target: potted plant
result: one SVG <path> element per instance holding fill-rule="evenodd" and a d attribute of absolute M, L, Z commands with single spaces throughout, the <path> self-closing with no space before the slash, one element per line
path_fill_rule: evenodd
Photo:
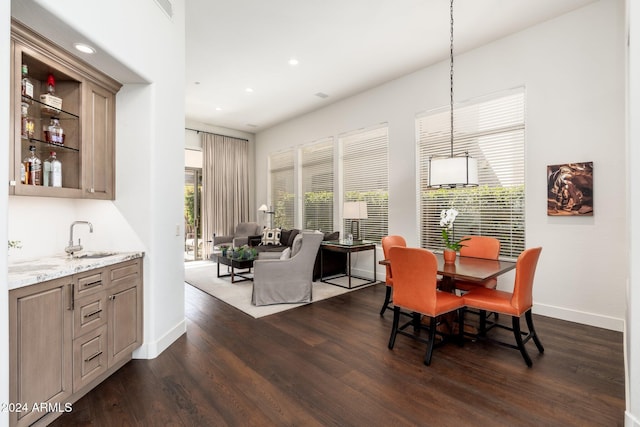
<path fill-rule="evenodd" d="M 471 238 L 460 239 L 456 241 L 454 238 L 454 229 L 453 231 L 454 222 L 459 212 L 454 208 L 447 209 L 449 210 L 444 209 L 441 211 L 440 218 L 441 216 L 440 225 L 442 229 L 442 236 L 444 241 L 445 247 L 443 254 L 446 263 L 451 263 L 455 262 L 456 254 L 464 245 L 461 243 Z"/>

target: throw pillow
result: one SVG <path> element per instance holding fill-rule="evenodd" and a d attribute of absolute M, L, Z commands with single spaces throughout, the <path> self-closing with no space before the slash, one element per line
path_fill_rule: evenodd
<path fill-rule="evenodd" d="M 292 230 L 281 229 L 280 245 L 290 246 L 289 244 L 289 240 Z"/>
<path fill-rule="evenodd" d="M 281 231 L 279 228 L 271 229 L 265 228 L 262 235 L 261 245 L 280 245 L 280 237 Z"/>
<path fill-rule="evenodd" d="M 292 259 L 300 250 L 302 245 L 302 234 L 298 234 L 294 239 L 293 243 L 291 247 L 291 255 Z"/>
<path fill-rule="evenodd" d="M 288 247 L 284 250 L 283 250 L 279 259 L 282 260 L 289 259 L 291 255 L 291 248 Z"/>
<path fill-rule="evenodd" d="M 300 230 L 298 229 L 292 229 L 290 234 L 289 239 L 287 243 L 287 246 L 292 246 L 295 238 L 300 232 Z"/>

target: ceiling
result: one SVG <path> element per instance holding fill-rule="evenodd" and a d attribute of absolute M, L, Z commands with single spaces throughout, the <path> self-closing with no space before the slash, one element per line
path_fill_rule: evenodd
<path fill-rule="evenodd" d="M 435 63 L 448 59 L 450 35 L 450 12 L 447 0 L 214 0 L 186 0 L 186 120 L 255 133 L 291 118 L 319 108 Z M 454 7 L 454 52 L 458 54 L 586 5 L 595 0 L 456 0 Z M 288 62 L 292 57 L 300 63 L 292 67 Z M 448 75 L 443 77 L 443 84 L 449 84 Z"/>

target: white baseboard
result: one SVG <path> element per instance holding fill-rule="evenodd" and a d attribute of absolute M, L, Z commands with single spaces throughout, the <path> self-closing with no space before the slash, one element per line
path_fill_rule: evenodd
<path fill-rule="evenodd" d="M 134 351 L 133 358 L 138 359 L 154 359 L 166 349 L 181 336 L 186 332 L 186 320 L 183 319 L 156 341 L 145 341 L 141 347 Z"/>
<path fill-rule="evenodd" d="M 579 311 L 569 309 L 555 306 L 541 304 L 534 302 L 533 313 L 564 320 L 620 332 L 623 332 L 624 328 L 624 319 L 615 318 L 598 314 Z"/>

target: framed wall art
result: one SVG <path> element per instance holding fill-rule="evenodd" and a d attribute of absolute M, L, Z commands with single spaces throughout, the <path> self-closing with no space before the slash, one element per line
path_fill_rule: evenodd
<path fill-rule="evenodd" d="M 552 216 L 593 216 L 593 162 L 585 162 L 583 163 L 572 163 L 547 166 L 548 194 L 548 198 L 547 215 Z"/>

